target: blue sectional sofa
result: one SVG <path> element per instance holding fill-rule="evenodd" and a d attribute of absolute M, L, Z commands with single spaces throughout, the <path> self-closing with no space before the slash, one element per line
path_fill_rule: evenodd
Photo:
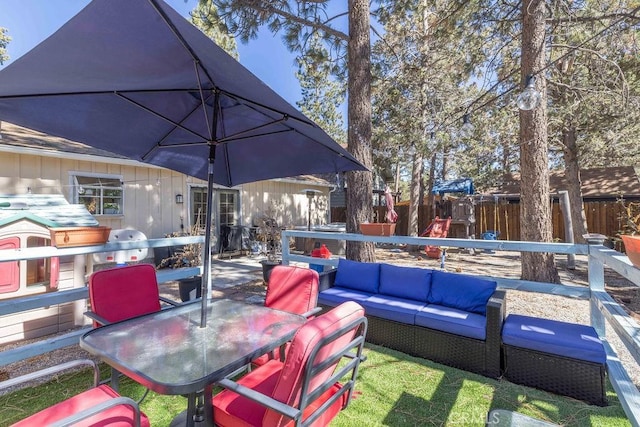
<path fill-rule="evenodd" d="M 321 274 L 318 305 L 324 308 L 334 307 L 347 300 L 356 301 L 364 307 L 368 321 L 367 341 L 438 362 L 494 378 L 500 375 L 501 330 L 505 315 L 505 292 L 496 290 L 496 282 L 465 275 L 436 270 L 392 265 L 381 263 L 364 263 L 340 259 L 337 269 Z"/>

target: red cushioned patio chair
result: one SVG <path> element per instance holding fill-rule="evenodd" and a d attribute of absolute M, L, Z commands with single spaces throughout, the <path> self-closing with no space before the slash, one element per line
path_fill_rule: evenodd
<path fill-rule="evenodd" d="M 179 304 L 174 301 L 160 296 L 156 276 L 156 271 L 154 266 L 150 264 L 137 264 L 133 265 L 102 270 L 92 273 L 89 279 L 89 294 L 91 310 L 84 314 L 94 320 L 94 326 L 98 326 L 132 318 L 161 310 L 161 301 L 172 305 Z"/>
<path fill-rule="evenodd" d="M 178 305 L 178 303 L 169 299 L 160 296 L 157 282 L 155 266 L 149 264 L 138 264 L 102 270 L 92 273 L 89 279 L 89 288 L 90 310 L 84 314 L 94 320 L 94 327 L 124 320 L 161 310 L 161 301 L 172 305 Z M 118 391 L 118 373 L 113 369 L 112 373 L 111 386 Z"/>
<path fill-rule="evenodd" d="M 235 382 L 227 378 L 217 383 L 225 389 L 213 398 L 215 424 L 222 427 L 241 426 L 326 426 L 343 409 L 347 407 L 353 392 L 360 362 L 363 360 L 362 351 L 366 333 L 367 323 L 363 307 L 350 300 L 326 313 L 310 320 L 298 330 L 291 343 L 284 362 L 273 358 Z M 338 364 L 344 357 L 348 360 L 337 369 Z M 347 378 L 343 383 L 338 381 Z"/>
<path fill-rule="evenodd" d="M 319 276 L 317 272 L 311 269 L 293 266 L 278 265 L 273 269 L 268 283 L 264 305 L 267 307 L 290 312 L 308 317 L 321 311 L 321 307 L 317 307 L 317 301 L 319 289 Z M 285 354 L 278 349 L 271 353 L 260 357 L 252 362 L 255 365 L 262 365 L 272 358 L 280 358 Z"/>
<path fill-rule="evenodd" d="M 117 392 L 107 385 L 98 385 L 99 373 L 96 363 L 91 360 L 82 359 L 65 363 L 11 379 L 0 383 L 0 391 L 41 378 L 54 375 L 70 369 L 82 366 L 91 366 L 94 371 L 94 383 L 92 388 L 38 412 L 12 425 L 12 427 L 26 427 L 51 425 L 62 426 L 90 427 L 107 426 L 113 427 L 136 426 L 148 427 L 150 423 L 146 415 L 140 411 L 138 404 L 130 398 L 120 396 Z"/>

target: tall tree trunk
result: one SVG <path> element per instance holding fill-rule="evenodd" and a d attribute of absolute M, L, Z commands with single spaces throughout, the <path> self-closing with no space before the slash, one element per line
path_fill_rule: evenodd
<path fill-rule="evenodd" d="M 421 155 L 421 164 L 419 178 L 420 182 L 419 183 L 419 185 L 418 208 L 424 204 L 425 192 L 426 190 L 424 182 L 425 165 L 424 160 L 425 160 L 424 155 Z M 418 226 L 418 232 L 420 231 L 419 228 L 419 223 Z"/>
<path fill-rule="evenodd" d="M 369 27 L 370 23 L 369 12 L 369 2 L 365 0 L 350 0 L 349 4 L 348 79 L 348 151 L 367 168 L 372 169 L 371 146 L 371 89 L 370 58 L 371 52 Z M 348 233 L 357 233 L 360 223 L 372 221 L 372 176 L 371 172 L 356 171 L 347 173 L 347 217 L 346 228 Z M 374 245 L 368 242 L 357 242 L 349 241 L 346 247 L 346 257 L 352 260 L 370 262 L 375 260 Z"/>
<path fill-rule="evenodd" d="M 444 147 L 443 151 L 442 160 L 442 167 L 440 179 L 445 181 L 448 173 L 449 166 L 448 157 L 448 149 Z"/>
<path fill-rule="evenodd" d="M 588 233 L 587 226 L 586 215 L 584 209 L 583 197 L 581 189 L 581 181 L 578 157 L 578 148 L 576 142 L 576 131 L 574 125 L 570 125 L 563 130 L 563 148 L 565 167 L 565 175 L 567 179 L 568 187 L 567 189 L 569 198 L 571 219 L 572 219 L 574 239 L 576 243 L 585 243 L 583 235 Z"/>
<path fill-rule="evenodd" d="M 433 194 L 433 190 L 435 179 L 435 173 L 437 158 L 436 150 L 434 150 L 430 160 L 430 167 L 428 180 L 427 187 L 427 192 L 429 199 L 428 204 L 430 208 L 430 213 L 429 211 L 430 218 L 427 218 L 427 222 L 428 222 L 435 217 L 435 195 Z"/>
<path fill-rule="evenodd" d="M 536 79 L 536 88 L 542 93 L 542 102 L 532 111 L 520 111 L 520 136 L 521 206 L 520 220 L 523 225 L 521 232 L 521 240 L 540 242 L 552 242 L 552 229 L 549 184 L 546 97 L 546 83 L 542 75 Z M 522 38 L 521 79 L 524 84 L 527 76 L 543 70 L 545 66 L 545 17 L 546 9 L 544 0 L 524 0 L 522 4 Z M 559 283 L 559 277 L 555 264 L 553 254 L 543 253 L 523 252 L 521 259 L 523 280 Z"/>
<path fill-rule="evenodd" d="M 400 190 L 400 184 L 401 178 L 400 171 L 401 169 L 400 162 L 397 158 L 396 160 L 395 169 L 394 191 L 397 194 Z"/>
<path fill-rule="evenodd" d="M 510 162 L 511 148 L 509 142 L 504 142 L 506 143 L 502 144 L 503 149 L 502 156 L 502 169 L 504 173 L 508 173 L 512 172 L 512 168 Z"/>
<path fill-rule="evenodd" d="M 410 184 L 409 220 L 407 234 L 409 236 L 418 236 L 418 210 L 421 203 L 420 198 L 420 191 L 422 176 L 422 172 L 423 156 L 422 149 L 416 149 L 412 157 L 412 176 Z M 411 249 L 416 250 L 418 246 L 410 248 Z"/>

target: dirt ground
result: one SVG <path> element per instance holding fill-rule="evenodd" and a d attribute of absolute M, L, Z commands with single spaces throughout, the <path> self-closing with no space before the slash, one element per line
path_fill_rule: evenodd
<path fill-rule="evenodd" d="M 456 248 L 446 250 L 444 269 L 467 274 L 472 274 L 519 279 L 521 275 L 521 262 L 519 254 L 511 252 L 504 252 L 498 251 L 491 253 L 480 250 L 470 251 Z M 627 312 L 637 320 L 640 320 L 640 288 L 614 271 L 605 267 L 605 289 Z M 441 267 L 441 261 L 428 258 L 424 252 L 408 252 L 402 248 L 380 248 L 376 250 L 376 259 L 383 262 L 387 261 L 399 264 L 422 265 L 426 267 L 437 269 Z M 588 286 L 588 265 L 587 256 L 576 255 L 575 269 L 567 269 L 567 256 L 556 255 L 556 263 L 562 283 L 569 284 Z"/>
<path fill-rule="evenodd" d="M 481 275 L 519 279 L 521 274 L 521 262 L 519 254 L 511 252 L 499 251 L 491 253 L 479 250 L 471 252 L 460 249 L 448 249 L 446 252 L 444 268 L 449 271 L 467 274 Z M 632 316 L 640 322 L 640 288 L 610 269 L 605 267 L 605 290 Z M 389 246 L 381 246 L 376 248 L 376 260 L 380 262 L 387 262 L 403 265 L 413 265 L 436 269 L 441 268 L 441 261 L 427 257 L 424 251 L 410 252 L 403 247 Z M 576 256 L 575 269 L 567 269 L 567 256 L 556 255 L 556 263 L 562 283 L 588 286 L 588 269 L 587 256 Z M 214 297 L 227 298 L 238 300 L 245 300 L 253 297 L 256 302 L 264 295 L 266 289 L 258 271 L 255 280 L 233 287 L 225 289 L 217 289 L 213 292 Z M 170 282 L 161 286 L 164 296 L 178 299 L 177 283 Z"/>

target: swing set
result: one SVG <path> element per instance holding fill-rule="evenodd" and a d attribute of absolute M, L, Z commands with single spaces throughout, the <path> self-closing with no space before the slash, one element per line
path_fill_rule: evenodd
<path fill-rule="evenodd" d="M 487 203 L 485 203 L 484 196 L 481 195 L 479 200 L 480 204 L 480 228 L 485 231 L 481 233 L 481 237 L 485 240 L 497 240 L 501 234 L 500 214 L 499 209 L 500 206 L 505 206 L 504 211 L 504 219 L 506 240 L 510 240 L 508 211 L 507 204 L 501 201 L 498 195 L 493 195 L 493 228 L 490 229 L 487 224 L 489 215 L 487 212 Z"/>

